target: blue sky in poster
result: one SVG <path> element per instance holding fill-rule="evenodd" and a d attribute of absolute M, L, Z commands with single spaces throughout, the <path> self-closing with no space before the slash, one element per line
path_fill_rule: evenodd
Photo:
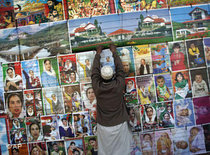
<path fill-rule="evenodd" d="M 192 20 L 190 15 L 189 14 L 191 11 L 197 7 L 204 9 L 208 11 L 208 14 L 210 14 L 210 7 L 207 3 L 207 5 L 195 5 L 194 7 L 194 5 L 191 7 L 192 6 L 186 7 L 172 8 L 170 9 L 171 13 L 172 21 L 181 22 Z"/>

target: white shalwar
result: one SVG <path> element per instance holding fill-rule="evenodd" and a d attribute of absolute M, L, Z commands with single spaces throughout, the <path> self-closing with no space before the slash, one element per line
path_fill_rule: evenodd
<path fill-rule="evenodd" d="M 103 126 L 99 124 L 97 124 L 97 129 L 98 147 L 98 154 L 101 155 L 129 155 L 132 150 L 131 146 L 132 140 L 132 135 L 131 131 L 128 126 L 128 122 L 126 121 L 118 125 L 114 126 L 106 127 L 108 126 Z"/>

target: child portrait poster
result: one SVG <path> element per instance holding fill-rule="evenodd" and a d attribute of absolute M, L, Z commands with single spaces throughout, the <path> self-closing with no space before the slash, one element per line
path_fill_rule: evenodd
<path fill-rule="evenodd" d="M 137 97 L 136 84 L 135 78 L 127 78 L 125 79 L 126 89 L 126 93 L 124 94 L 124 98 L 127 106 L 131 106 L 139 104 L 138 103 Z"/>
<path fill-rule="evenodd" d="M 186 48 L 185 43 L 180 41 L 181 42 L 170 42 L 168 43 L 168 47 L 170 55 L 171 66 L 173 71 L 182 70 L 188 69 L 188 63 L 187 59 Z"/>
<path fill-rule="evenodd" d="M 152 73 L 152 64 L 151 53 L 149 45 L 135 45 L 137 46 L 132 46 L 135 62 L 135 72 L 137 76 L 139 75 L 143 75 Z"/>
<path fill-rule="evenodd" d="M 173 149 L 172 136 L 172 132 L 171 134 L 170 130 L 166 130 L 162 131 L 156 131 L 155 134 L 155 140 L 156 144 L 157 152 L 158 155 L 161 154 L 173 154 Z"/>
<path fill-rule="evenodd" d="M 154 103 L 156 100 L 154 81 L 154 77 L 151 75 L 146 75 L 144 76 L 136 77 L 137 90 L 139 103 L 143 105 L 143 104 L 147 104 Z"/>
<path fill-rule="evenodd" d="M 194 107 L 195 113 L 196 124 L 198 125 L 199 124 L 203 124 L 210 123 L 210 101 L 209 103 L 210 99 L 210 96 L 206 96 L 206 97 L 193 98 Z"/>
<path fill-rule="evenodd" d="M 80 90 L 80 86 L 78 85 L 73 85 L 69 86 L 63 86 L 62 89 L 63 96 L 64 102 L 65 113 L 73 112 L 77 112 L 83 110 L 83 106 L 82 104 Z"/>
<path fill-rule="evenodd" d="M 16 153 L 23 155 L 28 155 L 29 153 L 28 149 L 28 145 L 26 144 L 16 144 L 12 145 L 8 145 L 8 147 L 9 155 L 14 155 Z"/>
<path fill-rule="evenodd" d="M 171 130 L 173 139 L 174 153 L 175 154 L 188 154 L 189 152 L 189 144 L 188 140 L 187 131 L 185 128 L 175 128 L 177 129 L 173 129 Z"/>
<path fill-rule="evenodd" d="M 203 41 L 205 53 L 206 61 L 208 67 L 210 67 L 210 38 L 204 38 Z"/>
<path fill-rule="evenodd" d="M 50 58 L 39 59 L 39 64 L 41 79 L 42 87 L 49 87 L 58 86 L 59 84 L 59 78 L 58 67 L 57 58 L 55 57 L 48 57 Z"/>
<path fill-rule="evenodd" d="M 65 145 L 66 151 L 68 155 L 72 154 L 76 152 L 79 152 L 80 155 L 83 155 L 84 153 L 84 143 L 83 138 L 73 138 L 75 139 L 70 139 L 65 141 Z"/>
<path fill-rule="evenodd" d="M 50 88 L 44 88 L 42 89 L 43 101 L 44 114 L 46 115 L 53 114 L 63 114 L 64 112 L 63 101 L 61 87 L 52 87 Z"/>
<path fill-rule="evenodd" d="M 41 119 L 42 130 L 43 130 L 44 141 L 54 141 L 60 139 L 59 132 L 58 123 L 57 116 L 55 115 L 51 115 L 53 116 L 42 116 Z"/>
<path fill-rule="evenodd" d="M 94 57 L 96 52 L 94 51 L 90 51 L 86 52 L 78 53 L 76 54 L 77 64 L 77 71 L 79 75 L 80 81 L 82 83 L 86 82 L 90 82 L 91 80 L 91 70 L 93 62 Z"/>
<path fill-rule="evenodd" d="M 154 76 L 156 88 L 156 92 L 157 102 L 166 101 L 172 100 L 173 98 L 173 88 L 171 78 L 171 74 L 158 74 L 160 75 L 156 75 Z"/>
<path fill-rule="evenodd" d="M 195 122 L 194 113 L 192 99 L 190 98 L 186 98 L 188 99 L 180 100 L 175 100 L 174 103 L 174 112 L 175 122 L 175 126 L 178 128 L 187 126 L 191 126 L 195 125 Z"/>
<path fill-rule="evenodd" d="M 197 39 L 195 40 L 187 40 L 186 43 L 186 50 L 187 48 L 189 67 L 192 68 L 202 67 L 206 66 L 205 58 L 204 53 L 204 48 L 202 39 Z"/>
<path fill-rule="evenodd" d="M 124 71 L 125 73 L 125 77 L 131 77 L 135 75 L 134 59 L 132 48 L 131 46 L 128 46 L 124 47 L 118 47 L 117 50 L 117 54 L 119 55 L 122 62 Z"/>
<path fill-rule="evenodd" d="M 175 123 L 174 119 L 173 108 L 173 102 L 171 101 L 172 102 L 167 102 L 157 103 L 157 118 L 159 123 L 159 127 L 160 129 L 163 128 L 169 128 L 174 127 L 174 123 Z"/>
<path fill-rule="evenodd" d="M 210 124 L 206 124 L 202 126 L 203 128 L 205 139 L 205 141 L 206 151 L 210 151 L 210 135 L 209 137 L 210 133 Z"/>
<path fill-rule="evenodd" d="M 204 132 L 202 127 L 200 126 L 195 126 L 187 128 L 188 135 L 189 147 L 190 153 L 195 154 L 199 154 L 206 153 L 205 143 L 204 138 L 205 140 L 204 136 Z"/>
<path fill-rule="evenodd" d="M 68 55 L 58 56 L 59 71 L 60 75 L 60 81 L 61 85 L 65 85 L 70 84 L 77 83 L 79 82 L 79 78 L 77 74 L 76 57 L 76 55 L 74 54 L 70 54 L 72 55 Z M 74 72 L 76 77 L 76 80 L 74 81 L 71 80 L 71 76 L 70 78 L 72 72 Z"/>
<path fill-rule="evenodd" d="M 144 133 L 140 134 L 141 148 L 143 154 L 147 154 L 154 155 L 156 154 L 156 147 L 155 140 L 155 136 L 153 132 L 146 132 L 148 133 Z"/>
<path fill-rule="evenodd" d="M 10 91 L 22 90 L 23 88 L 22 80 L 21 67 L 21 63 L 19 62 L 13 62 L 15 63 L 3 64 L 2 63 L 3 74 L 4 88 L 5 92 Z"/>
<path fill-rule="evenodd" d="M 173 85 L 174 97 L 176 99 L 183 99 L 187 98 L 192 97 L 191 82 L 189 74 L 189 71 L 185 70 L 187 71 L 184 71 L 172 72 L 172 81 Z"/>
<path fill-rule="evenodd" d="M 208 81 L 207 70 L 206 68 L 199 68 L 201 69 L 190 70 L 191 79 L 192 87 L 192 93 L 193 97 L 195 97 L 208 96 L 209 94 L 209 85 L 207 85 Z"/>
<path fill-rule="evenodd" d="M 31 60 L 27 61 L 21 61 L 22 72 L 23 78 L 22 76 L 23 82 L 23 88 L 25 89 L 29 89 L 40 88 L 41 86 L 40 76 L 39 65 L 37 60 Z"/>
<path fill-rule="evenodd" d="M 155 74 L 166 73 L 171 71 L 170 55 L 169 54 L 167 46 L 165 43 L 161 43 L 163 44 L 152 44 L 150 45 L 152 58 L 153 73 Z"/>

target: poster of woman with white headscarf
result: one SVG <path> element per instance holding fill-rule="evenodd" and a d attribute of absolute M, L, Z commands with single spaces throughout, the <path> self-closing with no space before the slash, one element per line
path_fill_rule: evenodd
<path fill-rule="evenodd" d="M 3 69 L 3 77 L 4 85 L 4 89 L 7 93 L 7 91 L 11 91 L 22 90 L 23 88 L 22 79 L 21 70 L 21 66 L 20 62 L 14 62 L 16 63 L 4 64 L 2 65 Z"/>
<path fill-rule="evenodd" d="M 39 59 L 39 63 L 41 78 L 41 82 L 43 87 L 49 87 L 58 86 L 59 84 L 59 78 L 58 69 L 57 58 L 55 57 L 50 57 L 52 58 Z"/>
<path fill-rule="evenodd" d="M 138 103 L 137 97 L 136 84 L 135 78 L 128 78 L 126 79 L 125 80 L 126 86 L 126 90 L 124 96 L 125 101 L 127 105 L 128 106 L 137 105 Z"/>

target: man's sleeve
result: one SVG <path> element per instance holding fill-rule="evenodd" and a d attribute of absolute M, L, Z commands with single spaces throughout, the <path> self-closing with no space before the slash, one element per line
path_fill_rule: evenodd
<path fill-rule="evenodd" d="M 100 66 L 100 54 L 96 54 L 93 62 L 92 71 L 91 77 L 92 81 L 92 85 L 95 93 L 96 93 L 96 91 L 99 86 L 99 82 L 101 81 Z"/>
<path fill-rule="evenodd" d="M 123 70 L 123 66 L 120 58 L 115 51 L 113 54 L 115 66 L 116 74 L 116 78 L 119 80 L 124 81 L 125 80 L 124 77 L 125 79 L 125 74 Z"/>

